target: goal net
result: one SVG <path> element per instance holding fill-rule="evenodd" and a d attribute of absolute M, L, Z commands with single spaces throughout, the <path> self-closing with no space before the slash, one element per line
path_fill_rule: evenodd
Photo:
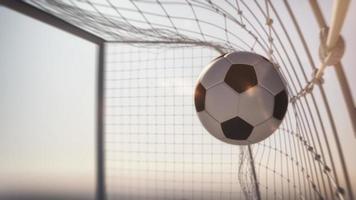
<path fill-rule="evenodd" d="M 333 95 L 343 96 L 339 91 L 335 92 L 327 82 L 315 76 L 319 63 L 320 31 L 309 2 L 317 6 L 317 1 L 225 0 L 124 0 L 120 1 L 106 0 L 27 0 L 26 2 L 106 40 L 105 51 L 105 71 L 104 75 L 105 97 L 104 131 L 106 191 L 107 199 L 337 199 L 353 199 L 351 175 L 346 165 L 338 127 L 335 122 L 333 112 L 338 107 L 329 103 Z M 216 56 L 230 51 L 251 51 L 265 56 L 277 65 L 287 84 L 290 102 L 286 116 L 281 126 L 270 138 L 249 148 L 242 146 L 235 146 L 223 143 L 210 136 L 201 125 L 195 113 L 193 102 L 193 92 L 197 77 L 205 66 Z"/>

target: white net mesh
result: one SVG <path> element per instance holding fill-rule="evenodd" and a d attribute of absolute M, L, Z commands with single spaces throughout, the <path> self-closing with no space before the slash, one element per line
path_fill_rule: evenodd
<path fill-rule="evenodd" d="M 65 20 L 106 40 L 105 95 L 105 138 L 107 193 L 109 199 L 290 199 L 353 199 L 350 177 L 346 168 L 338 132 L 330 108 L 328 97 L 323 85 L 318 85 L 313 77 L 318 59 L 319 31 L 308 3 L 304 1 L 236 0 L 126 0 L 122 1 L 102 0 L 27 0 L 30 4 Z M 251 147 L 251 151 L 246 147 L 240 147 L 224 144 L 211 137 L 202 127 L 195 116 L 192 93 L 196 78 L 204 66 L 221 53 L 240 50 L 257 52 L 269 58 L 275 63 L 287 82 L 290 98 L 290 103 L 286 117 L 277 132 L 268 139 Z"/>
<path fill-rule="evenodd" d="M 170 49 L 162 48 L 142 48 L 119 44 L 120 45 L 108 45 L 106 78 L 106 135 L 108 191 L 108 195 L 113 198 L 144 199 L 230 199 L 243 198 L 237 181 L 238 153 L 238 147 L 223 144 L 212 137 L 204 130 L 196 116 L 193 106 L 192 95 L 197 77 L 206 63 L 218 54 L 210 49 L 198 47 L 187 47 Z"/>

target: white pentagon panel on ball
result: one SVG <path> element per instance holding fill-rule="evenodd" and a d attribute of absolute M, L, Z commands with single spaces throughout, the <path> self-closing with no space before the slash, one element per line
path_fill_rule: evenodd
<path fill-rule="evenodd" d="M 197 113 L 199 119 L 205 128 L 210 134 L 219 139 L 222 140 L 225 138 L 224 134 L 223 134 L 221 126 L 219 122 L 217 121 L 212 117 L 206 111 L 202 111 Z"/>
<path fill-rule="evenodd" d="M 213 117 L 220 122 L 222 122 L 237 116 L 238 112 L 239 96 L 239 94 L 234 91 L 234 90 L 224 83 L 221 83 L 217 85 L 210 88 L 206 91 L 205 106 L 205 110 Z"/>
<path fill-rule="evenodd" d="M 281 122 L 281 121 L 272 117 L 273 118 L 271 118 L 256 126 L 254 128 L 251 134 L 247 140 L 252 144 L 255 143 L 259 142 L 265 139 L 275 132 L 276 130 L 279 126 Z"/>
<path fill-rule="evenodd" d="M 262 60 L 262 57 L 256 54 L 250 52 L 238 51 L 239 52 L 234 52 L 226 54 L 224 57 L 228 59 L 232 64 L 244 64 L 253 66 L 255 64 Z"/>
<path fill-rule="evenodd" d="M 279 72 L 273 66 L 273 64 L 266 60 L 262 60 L 254 65 L 255 70 L 256 72 L 258 83 L 261 86 L 266 89 L 271 93 L 275 95 L 284 89 L 285 87 Z"/>
<path fill-rule="evenodd" d="M 201 84 L 207 89 L 219 83 L 224 81 L 225 76 L 231 65 L 231 64 L 226 58 L 222 57 L 220 57 L 213 61 L 208 65 L 203 73 L 202 73 L 200 78 L 199 79 Z"/>
<path fill-rule="evenodd" d="M 274 101 L 274 97 L 265 89 L 261 87 L 257 86 L 256 86 L 249 89 L 240 95 L 239 112 L 239 116 L 247 122 L 254 126 L 266 120 L 271 117 L 273 113 Z"/>
<path fill-rule="evenodd" d="M 226 138 L 224 138 L 220 140 L 223 140 L 221 141 L 228 143 L 228 144 L 239 145 L 247 145 L 252 144 L 247 140 L 237 140 Z"/>

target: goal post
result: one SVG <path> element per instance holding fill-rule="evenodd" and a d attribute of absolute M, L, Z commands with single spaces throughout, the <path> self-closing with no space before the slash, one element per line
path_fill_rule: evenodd
<path fill-rule="evenodd" d="M 336 94 L 323 82 L 323 73 L 327 66 L 324 62 L 317 68 L 319 50 L 315 40 L 319 39 L 319 31 L 327 26 L 317 1 L 311 0 L 307 6 L 286 0 L 278 2 L 269 0 L 251 1 L 225 1 L 192 0 L 151 1 L 125 0 L 119 3 L 111 0 L 65 1 L 30 0 L 20 1 L 4 0 L 0 4 L 97 44 L 96 115 L 96 163 L 97 199 L 145 199 L 192 199 L 196 198 L 235 199 L 269 198 L 274 199 L 353 199 L 353 164 L 346 160 L 340 133 L 340 126 L 333 111 L 338 108 L 333 102 Z M 247 149 L 221 143 L 208 135 L 195 116 L 192 98 L 193 89 L 199 73 L 214 57 L 231 51 L 252 51 L 267 57 L 276 64 L 276 68 L 284 78 L 290 94 L 289 107 L 284 122 L 270 138 Z M 336 0 L 329 32 L 325 37 L 325 47 L 330 50 L 340 39 L 340 32 L 349 1 Z M 336 93 L 345 99 L 348 115 L 354 129 L 347 131 L 355 133 L 356 124 L 355 109 L 350 89 L 340 61 L 334 66 L 341 90 Z M 312 26 L 308 19 L 314 15 L 319 26 Z"/>

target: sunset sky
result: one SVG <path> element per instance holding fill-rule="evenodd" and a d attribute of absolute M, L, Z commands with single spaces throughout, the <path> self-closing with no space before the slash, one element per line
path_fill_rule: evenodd
<path fill-rule="evenodd" d="M 95 84 L 96 50 L 95 45 L 52 27 L 0 6 L 0 153 L 0 196 L 9 193 L 48 193 L 84 194 L 90 197 L 94 196 L 95 176 L 95 145 L 95 112 Z M 351 128 L 339 87 L 333 69 L 327 69 L 324 77 L 326 81 L 325 86 L 339 132 L 341 141 L 354 187 L 356 191 L 356 161 L 354 157 L 356 138 Z M 356 42 L 356 28 L 355 24 L 356 14 L 356 3 L 352 1 L 342 34 L 346 42 L 346 52 L 342 61 L 356 104 L 356 69 L 355 62 Z M 332 0 L 320 2 L 326 18 L 330 19 Z M 306 16 L 298 15 L 298 20 L 306 27 L 315 27 L 315 21 Z M 320 41 L 316 41 L 309 46 L 317 48 Z M 161 83 L 170 86 L 175 84 L 173 79 L 173 83 Z M 233 149 L 228 146 L 222 146 L 228 150 Z M 116 46 L 111 49 L 121 49 Z M 187 89 L 184 94 L 190 93 Z M 140 169 L 139 165 L 133 167 Z"/>

